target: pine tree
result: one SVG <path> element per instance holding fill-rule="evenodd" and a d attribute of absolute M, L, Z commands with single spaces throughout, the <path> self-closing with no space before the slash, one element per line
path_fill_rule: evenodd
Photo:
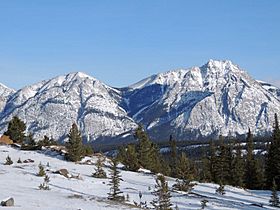
<path fill-rule="evenodd" d="M 199 167 L 199 180 L 203 182 L 210 182 L 214 180 L 212 180 L 211 171 L 211 162 L 209 158 L 205 155 L 207 157 L 203 157 L 201 160 L 201 167 Z"/>
<path fill-rule="evenodd" d="M 19 158 L 17 162 L 17 163 L 21 164 L 22 162 L 20 158 Z"/>
<path fill-rule="evenodd" d="M 225 195 L 225 191 L 224 186 L 222 183 L 223 182 L 220 182 L 219 186 L 216 190 L 216 194 L 217 193 L 221 195 Z"/>
<path fill-rule="evenodd" d="M 177 190 L 181 191 L 190 192 L 192 189 L 193 185 L 190 183 L 193 177 L 192 176 L 191 170 L 190 163 L 185 153 L 182 153 L 178 161 L 176 172 L 178 179 L 177 178 L 176 183 L 173 187 Z"/>
<path fill-rule="evenodd" d="M 247 150 L 245 168 L 245 177 L 244 179 L 246 188 L 251 189 L 261 189 L 263 180 L 262 179 L 262 174 L 260 166 L 257 160 L 256 160 L 253 152 L 254 150 L 253 136 L 251 133 L 250 128 L 248 133 L 247 140 Z"/>
<path fill-rule="evenodd" d="M 38 145 L 42 147 L 43 146 L 50 146 L 51 144 L 51 142 L 48 136 L 44 135 L 43 139 L 38 142 Z"/>
<path fill-rule="evenodd" d="M 275 114 L 275 119 L 273 133 L 270 144 L 268 147 L 268 149 L 266 157 L 266 165 L 265 169 L 266 185 L 268 189 L 271 189 L 272 187 L 272 183 L 274 178 L 275 180 L 278 191 L 280 188 L 280 178 L 279 180 L 280 174 L 280 131 L 278 119 L 277 114 Z"/>
<path fill-rule="evenodd" d="M 132 171 L 137 171 L 140 167 L 138 157 L 137 157 L 138 155 L 135 148 L 135 145 L 130 144 L 129 146 L 128 144 L 126 148 L 124 148 L 124 147 L 119 150 L 119 157 L 118 157 L 125 166 L 126 169 Z"/>
<path fill-rule="evenodd" d="M 36 142 L 35 141 L 32 133 L 29 133 L 27 137 L 27 144 L 32 147 L 36 146 Z"/>
<path fill-rule="evenodd" d="M 16 116 L 14 116 L 10 122 L 9 122 L 7 131 L 3 134 L 9 136 L 14 142 L 18 143 L 22 143 L 24 141 L 25 135 L 26 126 L 25 123 Z"/>
<path fill-rule="evenodd" d="M 46 175 L 43 165 L 41 163 L 38 165 L 39 171 L 37 175 L 37 176 L 41 176 L 41 177 Z"/>
<path fill-rule="evenodd" d="M 13 162 L 9 155 L 6 157 L 6 163 L 5 161 L 4 165 L 12 165 L 13 163 Z"/>
<path fill-rule="evenodd" d="M 150 168 L 147 169 L 150 169 L 152 172 L 157 173 L 165 173 L 165 170 L 169 167 L 167 163 L 167 165 L 164 164 L 166 164 L 160 154 L 159 149 L 157 145 L 158 144 L 152 143 L 151 146 L 151 153 Z M 162 165 L 163 163 L 164 165 L 164 166 Z"/>
<path fill-rule="evenodd" d="M 157 210 L 172 210 L 171 205 L 172 207 L 171 201 L 170 203 L 171 196 L 170 192 L 168 188 L 168 185 L 163 175 L 158 175 L 156 179 L 155 191 L 151 193 L 156 197 L 151 203 L 155 208 Z"/>
<path fill-rule="evenodd" d="M 138 159 L 141 166 L 154 172 L 159 172 L 160 168 L 161 168 L 160 163 L 161 161 L 159 155 L 158 149 L 156 145 L 151 142 L 147 134 L 140 125 L 136 130 L 134 135 L 136 139 L 137 139 L 139 143 L 138 148 Z"/>
<path fill-rule="evenodd" d="M 83 152 L 83 147 L 81 134 L 79 130 L 78 131 L 78 126 L 74 123 L 68 135 L 68 141 L 66 144 L 66 148 L 68 152 L 66 156 L 67 160 L 75 162 L 81 160 Z"/>
<path fill-rule="evenodd" d="M 177 140 L 173 139 L 172 135 L 170 135 L 169 143 L 170 151 L 171 151 L 170 158 L 170 163 L 171 175 L 172 177 L 176 177 L 177 174 L 176 173 L 177 156 L 177 148 L 176 141 Z"/>
<path fill-rule="evenodd" d="M 218 178 L 216 175 L 218 173 L 216 173 L 218 169 L 217 166 L 217 159 L 216 154 L 217 156 L 217 150 L 214 144 L 213 140 L 211 140 L 209 144 L 209 150 L 208 161 L 205 160 L 205 167 L 209 166 L 209 171 L 210 175 L 209 177 L 210 181 L 212 181 L 217 182 Z"/>
<path fill-rule="evenodd" d="M 98 159 L 96 165 L 97 169 L 96 169 L 95 173 L 92 174 L 93 177 L 98 178 L 105 178 L 107 177 L 106 173 L 103 169 L 104 163 L 104 158 L 103 158 L 100 156 L 98 156 Z"/>
<path fill-rule="evenodd" d="M 272 184 L 271 195 L 271 199 L 269 201 L 270 205 L 274 207 L 280 207 L 280 203 L 277 191 L 277 186 L 275 180 L 273 180 Z"/>
<path fill-rule="evenodd" d="M 204 199 L 202 200 L 201 201 L 201 209 L 205 209 L 206 206 L 207 208 L 207 204 L 209 201 L 205 199 Z"/>
<path fill-rule="evenodd" d="M 111 166 L 110 179 L 109 186 L 111 186 L 110 188 L 110 192 L 108 194 L 108 199 L 116 201 L 124 201 L 125 199 L 123 195 L 122 194 L 121 196 L 122 192 L 119 187 L 120 186 L 121 176 L 119 170 L 117 169 L 117 165 L 118 163 L 116 159 L 113 159 L 112 162 Z"/>
<path fill-rule="evenodd" d="M 215 155 L 213 165 L 213 174 L 214 182 L 218 183 L 229 184 L 229 183 L 231 180 L 232 158 L 233 160 L 232 154 L 232 150 L 230 146 L 229 145 L 225 145 L 224 142 L 223 137 L 220 137 L 218 150 L 214 152 L 217 154 Z"/>
<path fill-rule="evenodd" d="M 39 189 L 42 190 L 50 190 L 49 184 L 50 180 L 49 176 L 47 175 L 45 175 L 44 178 L 44 182 L 43 183 L 39 185 Z"/>
<path fill-rule="evenodd" d="M 236 148 L 236 151 L 235 156 L 233 162 L 232 176 L 232 180 L 231 185 L 236 186 L 243 187 L 244 185 L 244 169 L 245 171 L 244 165 L 244 161 L 242 155 L 241 146 L 239 143 Z"/>

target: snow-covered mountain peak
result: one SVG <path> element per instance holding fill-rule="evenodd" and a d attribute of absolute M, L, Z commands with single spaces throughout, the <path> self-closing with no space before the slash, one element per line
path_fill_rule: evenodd
<path fill-rule="evenodd" d="M 222 75 L 226 74 L 230 72 L 235 73 L 244 73 L 244 71 L 243 70 L 239 68 L 239 66 L 234 64 L 232 61 L 228 60 L 214 60 L 210 59 L 206 64 L 201 67 L 202 70 L 203 68 L 204 73 L 209 74 L 217 74 Z"/>
<path fill-rule="evenodd" d="M 4 90 L 3 89 L 7 90 L 11 92 L 15 92 L 15 90 L 11 88 L 10 88 L 5 85 L 1 83 L 0 84 L 0 90 Z"/>
<path fill-rule="evenodd" d="M 177 82 L 182 80 L 185 76 L 188 71 L 189 70 L 183 69 L 179 69 L 177 70 L 167 71 L 167 72 L 156 74 L 146 78 L 130 86 L 129 85 L 129 89 L 136 90 L 134 89 L 139 89 L 145 87 L 156 84 L 163 85 L 172 85 Z"/>

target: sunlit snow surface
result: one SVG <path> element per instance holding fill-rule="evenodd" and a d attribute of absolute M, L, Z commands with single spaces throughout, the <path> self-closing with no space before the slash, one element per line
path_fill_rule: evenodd
<path fill-rule="evenodd" d="M 110 209 L 132 209 L 132 207 L 125 204 L 121 205 L 107 200 L 107 193 L 109 192 L 108 179 L 97 179 L 90 176 L 96 167 L 93 165 L 82 165 L 64 161 L 61 156 L 57 156 L 53 153 L 49 152 L 21 151 L 5 146 L 0 146 L 0 180 L 1 185 L 0 196 L 0 201 L 10 196 L 15 199 L 15 206 L 8 209 L 19 209 L 23 210 L 32 209 L 53 210 L 57 209 L 62 210 L 75 210 L 80 209 L 87 210 Z M 181 193 L 172 192 L 172 203 L 178 206 L 180 210 L 195 210 L 200 209 L 200 200 L 205 199 L 209 200 L 206 209 L 216 209 L 225 210 L 244 209 L 248 210 L 261 209 L 260 207 L 252 206 L 252 204 L 262 204 L 267 209 L 274 209 L 268 206 L 268 202 L 270 195 L 270 191 L 249 191 L 228 186 L 225 187 L 226 193 L 224 196 L 217 195 L 215 191 L 218 186 L 214 184 L 204 183 L 197 183 L 192 193 L 188 195 Z M 148 174 L 125 171 L 121 171 L 122 178 L 121 189 L 125 195 L 129 195 L 129 203 L 133 203 L 133 201 L 139 202 L 139 190 L 143 195 L 142 200 L 148 203 L 154 198 L 151 194 L 154 188 L 154 175 Z M 40 162 L 49 170 L 47 173 L 50 177 L 50 191 L 44 191 L 38 189 L 39 184 L 43 182 L 43 178 L 36 176 L 38 169 L 38 165 Z M 51 173 L 51 172 L 63 168 L 67 168 L 71 174 L 76 175 L 80 174 L 82 180 L 72 179 L 67 179 L 60 175 Z M 15 163 L 21 157 L 21 160 L 29 159 L 34 159 L 35 163 L 14 164 L 9 166 L 3 165 L 8 154 Z M 172 186 L 175 180 L 167 177 L 169 186 Z M 85 158 L 95 163 L 97 157 Z M 76 197 L 80 196 L 80 198 L 73 198 L 74 194 Z M 48 162 L 51 167 L 46 167 Z M 104 169 L 108 172 L 108 166 Z M 0 209 L 7 209 L 1 206 Z"/>

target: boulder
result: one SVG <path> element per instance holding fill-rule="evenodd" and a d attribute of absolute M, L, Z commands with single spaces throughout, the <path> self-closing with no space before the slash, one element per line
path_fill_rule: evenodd
<path fill-rule="evenodd" d="M 11 196 L 11 198 L 9 198 L 1 202 L 1 206 L 14 206 L 14 200 Z"/>
<path fill-rule="evenodd" d="M 67 178 L 71 178 L 71 176 L 68 171 L 67 169 L 59 169 L 59 170 L 54 173 L 56 173 L 61 175 Z"/>

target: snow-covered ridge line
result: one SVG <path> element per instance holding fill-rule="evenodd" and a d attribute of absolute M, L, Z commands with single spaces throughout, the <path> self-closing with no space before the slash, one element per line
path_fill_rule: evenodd
<path fill-rule="evenodd" d="M 230 135 L 237 136 L 244 135 L 250 127 L 254 135 L 269 135 L 273 126 L 274 113 L 280 113 L 280 89 L 271 88 L 267 83 L 261 83 L 255 80 L 237 65 L 227 60 L 222 61 L 211 60 L 200 67 L 195 67 L 170 71 L 154 75 L 126 88 L 113 88 L 82 72 L 76 72 L 46 80 L 25 87 L 14 93 L 10 92 L 3 100 L 0 116 L 0 132 L 4 132 L 9 121 L 13 116 L 17 115 L 27 123 L 28 132 L 34 132 L 37 139 L 45 135 L 51 136 L 57 139 L 64 140 L 73 122 L 78 124 L 85 139 L 89 141 L 104 141 L 122 142 L 134 140 L 132 134 L 138 123 L 142 124 L 148 131 L 152 138 L 166 140 L 172 134 L 177 140 L 185 140 L 203 138 L 215 138 L 220 135 Z M 125 138 L 118 138 L 129 133 Z"/>

